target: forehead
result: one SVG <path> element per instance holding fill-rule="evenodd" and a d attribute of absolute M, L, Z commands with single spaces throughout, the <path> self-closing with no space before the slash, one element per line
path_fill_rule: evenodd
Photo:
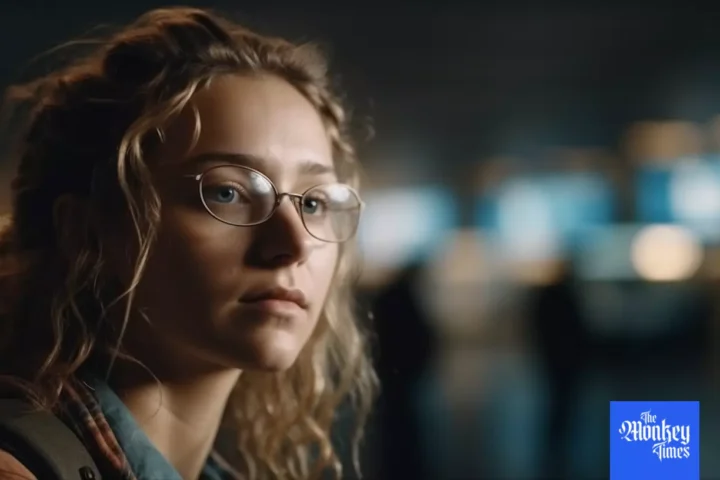
<path fill-rule="evenodd" d="M 166 138 L 158 155 L 160 163 L 181 163 L 192 158 L 212 158 L 215 153 L 228 158 L 233 156 L 260 159 L 262 169 L 271 174 L 285 173 L 305 167 L 309 164 L 332 166 L 332 150 L 325 126 L 315 107 L 293 86 L 281 79 L 273 76 L 228 76 L 215 78 L 207 87 L 196 93 L 190 104 L 166 130 Z M 196 143 L 191 143 L 196 126 L 199 119 L 200 133 Z"/>

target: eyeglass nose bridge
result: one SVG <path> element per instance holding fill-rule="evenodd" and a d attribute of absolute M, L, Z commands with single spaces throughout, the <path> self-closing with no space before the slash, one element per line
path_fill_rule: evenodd
<path fill-rule="evenodd" d="M 286 192 L 284 193 L 276 193 L 276 199 L 275 204 L 273 209 L 264 221 L 266 221 L 273 217 L 277 210 L 280 206 L 282 202 L 283 198 L 288 197 L 292 203 L 295 209 L 299 216 L 301 221 L 306 228 L 305 221 L 302 214 L 302 207 L 301 203 L 304 195 L 295 193 Z"/>
<path fill-rule="evenodd" d="M 300 209 L 302 200 L 304 195 L 295 193 L 286 192 L 284 193 L 278 193 L 276 199 L 275 206 L 271 215 L 272 216 L 280 205 L 284 197 L 288 197 L 298 211 L 302 218 L 302 215 Z"/>
<path fill-rule="evenodd" d="M 312 235 L 313 235 L 309 230 L 302 213 L 302 207 L 301 203 L 305 195 L 294 193 L 286 192 L 284 193 L 277 193 L 274 207 L 272 211 L 265 219 L 262 223 L 266 222 L 272 218 L 281 204 L 284 197 L 288 197 L 292 203 L 299 217 L 300 221 L 305 229 Z"/>

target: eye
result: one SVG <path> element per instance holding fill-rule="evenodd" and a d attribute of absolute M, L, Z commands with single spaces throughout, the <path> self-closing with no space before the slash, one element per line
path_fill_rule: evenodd
<path fill-rule="evenodd" d="M 246 200 L 243 196 L 242 190 L 237 187 L 230 185 L 218 185 L 216 186 L 209 186 L 203 189 L 203 195 L 206 202 L 210 202 L 222 204 L 245 203 Z"/>
<path fill-rule="evenodd" d="M 302 202 L 302 213 L 312 215 L 317 215 L 324 214 L 327 209 L 326 201 L 322 198 L 318 198 L 316 195 L 315 197 L 304 198 Z"/>

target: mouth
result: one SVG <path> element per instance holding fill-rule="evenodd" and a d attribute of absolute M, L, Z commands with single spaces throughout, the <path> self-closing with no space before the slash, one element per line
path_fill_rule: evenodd
<path fill-rule="evenodd" d="M 269 289 L 251 292 L 243 296 L 240 301 L 247 305 L 263 309 L 275 310 L 280 309 L 284 310 L 289 309 L 295 309 L 308 310 L 309 304 L 306 295 L 301 290 L 295 289 L 287 289 L 279 287 Z"/>

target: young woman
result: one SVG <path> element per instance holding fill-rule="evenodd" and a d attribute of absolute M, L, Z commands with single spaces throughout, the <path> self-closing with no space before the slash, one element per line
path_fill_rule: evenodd
<path fill-rule="evenodd" d="M 259 35 L 201 10 L 182 8 L 151 11 L 101 45 L 94 54 L 33 83 L 10 91 L 11 99 L 31 102 L 32 108 L 19 148 L 19 166 L 13 184 L 12 220 L 0 243 L 0 368 L 3 397 L 19 397 L 56 414 L 82 441 L 104 478 L 172 480 L 206 478 L 289 479 L 316 478 L 330 469 L 339 478 L 343 472 L 330 436 L 337 409 L 349 397 L 362 422 L 372 403 L 377 383 L 367 354 L 366 336 L 354 318 L 350 294 L 354 237 L 362 208 L 356 189 L 357 168 L 342 109 L 330 88 L 322 56 L 313 48 Z M 0 455 L 0 478 L 37 477 L 8 447 Z M 213 453 L 218 433 L 232 427 L 238 454 L 233 469 Z"/>

